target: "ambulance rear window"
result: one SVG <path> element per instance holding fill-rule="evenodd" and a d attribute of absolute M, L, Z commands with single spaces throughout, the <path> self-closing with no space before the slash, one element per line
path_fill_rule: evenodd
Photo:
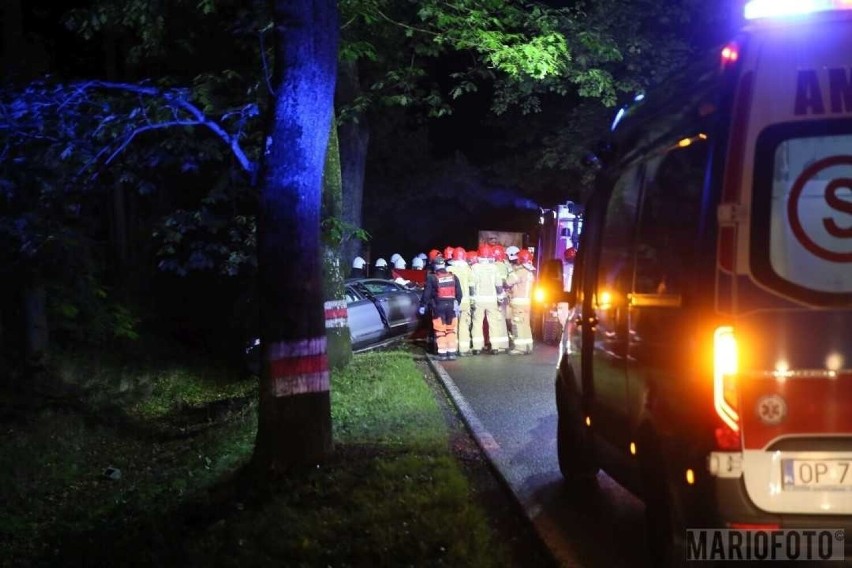
<path fill-rule="evenodd" d="M 751 258 L 755 277 L 784 295 L 815 305 L 842 305 L 852 303 L 852 120 L 844 119 L 780 124 L 766 129 L 758 139 L 756 156 Z"/>

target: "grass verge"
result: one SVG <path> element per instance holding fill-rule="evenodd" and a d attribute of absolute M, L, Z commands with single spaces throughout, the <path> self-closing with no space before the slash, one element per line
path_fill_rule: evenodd
<path fill-rule="evenodd" d="M 0 500 L 5 506 L 0 521 L 0 564 L 12 566 L 51 565 L 312 566 L 507 566 L 508 554 L 493 536 L 485 516 L 472 499 L 469 485 L 450 449 L 448 426 L 411 353 L 402 350 L 356 355 L 350 367 L 332 376 L 332 412 L 336 451 L 327 463 L 292 473 L 271 487 L 254 486 L 240 472 L 251 453 L 256 427 L 256 378 L 227 379 L 220 370 L 195 366 L 100 367 L 96 372 L 79 363 L 63 365 L 63 385 L 80 385 L 63 398 L 7 399 L 17 411 L 2 414 L 0 441 Z"/>

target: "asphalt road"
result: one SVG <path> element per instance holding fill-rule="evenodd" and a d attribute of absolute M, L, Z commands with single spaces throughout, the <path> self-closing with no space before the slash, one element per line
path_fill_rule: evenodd
<path fill-rule="evenodd" d="M 482 355 L 461 358 L 455 361 L 430 361 L 478 442 L 515 496 L 555 558 L 562 566 L 591 568 L 606 567 L 640 567 L 645 565 L 643 511 L 642 503 L 603 473 L 599 473 L 596 487 L 568 487 L 559 473 L 556 449 L 556 412 L 553 385 L 557 354 L 556 347 L 538 345 L 530 356 Z"/>

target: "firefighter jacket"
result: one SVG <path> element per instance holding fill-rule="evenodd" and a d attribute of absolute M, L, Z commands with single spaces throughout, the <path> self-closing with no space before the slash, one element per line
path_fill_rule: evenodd
<path fill-rule="evenodd" d="M 503 294 L 503 281 L 494 262 L 489 260 L 480 260 L 471 267 L 471 285 L 473 292 L 471 300 L 476 304 L 497 304 L 499 300 L 497 296 Z"/>
<path fill-rule="evenodd" d="M 433 274 L 428 274 L 420 305 L 422 307 L 427 306 L 431 309 L 433 318 L 442 318 L 445 323 L 450 323 L 455 316 L 455 304 L 462 300 L 462 288 L 457 276 L 443 269 L 439 269 Z"/>
<path fill-rule="evenodd" d="M 505 287 L 506 280 L 511 272 L 512 268 L 507 261 L 495 261 L 494 265 L 498 276 L 498 285 Z"/>
<path fill-rule="evenodd" d="M 511 301 L 511 305 L 529 305 L 535 280 L 535 275 L 533 270 L 523 265 L 517 265 L 509 274 L 506 281 L 507 287 L 510 291 Z"/>
<path fill-rule="evenodd" d="M 456 260 L 450 262 L 447 268 L 448 272 L 454 274 L 458 277 L 462 291 L 462 298 L 460 301 L 461 304 L 469 304 L 471 293 L 471 266 L 465 261 L 454 261 Z"/>

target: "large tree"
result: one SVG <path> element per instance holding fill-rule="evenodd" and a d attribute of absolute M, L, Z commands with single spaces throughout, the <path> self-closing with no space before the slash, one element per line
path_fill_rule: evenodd
<path fill-rule="evenodd" d="M 269 123 L 261 174 L 261 193 L 258 226 L 258 251 L 263 367 L 261 381 L 259 424 L 255 453 L 255 464 L 276 471 L 323 458 L 332 448 L 328 359 L 324 323 L 321 265 L 320 224 L 322 177 L 332 120 L 339 30 L 335 0 L 273 0 L 273 18 L 275 29 L 275 69 L 272 82 L 275 99 Z"/>

